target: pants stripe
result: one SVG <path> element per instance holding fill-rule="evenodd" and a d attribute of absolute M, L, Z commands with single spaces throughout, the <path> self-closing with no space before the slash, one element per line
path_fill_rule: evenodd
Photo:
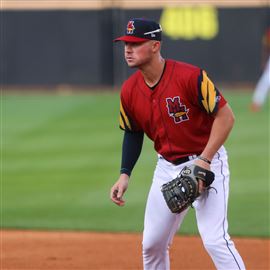
<path fill-rule="evenodd" d="M 223 184 L 224 194 L 223 192 L 224 196 L 224 216 L 225 214 L 223 221 L 223 233 L 224 231 L 223 237 L 226 243 L 226 245 L 229 251 L 233 257 L 237 265 L 239 270 L 241 270 L 240 266 L 235 256 L 229 246 L 228 240 L 226 238 L 225 222 L 226 220 L 226 209 L 227 211 L 226 201 L 225 184 L 225 176 L 223 172 L 223 162 L 221 158 L 220 159 L 220 155 L 218 151 L 217 153 L 218 155 L 218 159 L 221 163 L 221 173 L 223 177 Z"/>

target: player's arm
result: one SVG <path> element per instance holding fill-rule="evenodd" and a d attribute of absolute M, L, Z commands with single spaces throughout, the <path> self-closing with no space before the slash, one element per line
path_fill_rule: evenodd
<path fill-rule="evenodd" d="M 125 203 L 123 196 L 128 187 L 128 182 L 133 169 L 140 155 L 143 143 L 144 134 L 142 130 L 138 126 L 131 116 L 133 114 L 126 108 L 131 108 L 125 102 L 125 95 L 121 94 L 120 107 L 120 116 L 119 120 L 120 128 L 125 131 L 123 139 L 122 148 L 122 157 L 120 173 L 119 179 L 116 182 L 111 189 L 110 196 L 111 200 L 119 206 L 123 206 Z"/>
<path fill-rule="evenodd" d="M 203 69 L 200 74 L 197 81 L 197 89 L 199 104 L 201 107 L 209 116 L 214 118 L 210 134 L 209 139 L 201 155 L 205 160 L 199 159 L 195 160 L 195 164 L 200 166 L 206 169 L 210 170 L 210 164 L 214 156 L 219 149 L 225 142 L 234 124 L 234 115 L 230 107 L 222 95 L 209 78 L 207 74 Z M 201 180 L 199 186 L 200 191 L 202 191 L 203 187 Z"/>

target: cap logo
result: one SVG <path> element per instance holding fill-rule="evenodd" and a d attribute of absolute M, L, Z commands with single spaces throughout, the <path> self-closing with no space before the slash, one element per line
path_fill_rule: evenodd
<path fill-rule="evenodd" d="M 134 25 L 134 21 L 129 21 L 127 25 L 127 34 L 133 34 L 133 33 L 135 29 Z"/>

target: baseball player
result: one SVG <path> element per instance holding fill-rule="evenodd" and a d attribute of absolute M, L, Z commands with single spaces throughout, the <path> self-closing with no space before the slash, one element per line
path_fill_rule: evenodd
<path fill-rule="evenodd" d="M 163 58 L 160 53 L 162 28 L 158 23 L 145 19 L 131 19 L 127 25 L 125 35 L 114 40 L 124 42 L 124 49 L 125 59 L 129 67 L 139 69 L 122 85 L 120 108 L 120 128 L 124 130 L 121 170 L 119 178 L 111 189 L 110 196 L 112 201 L 122 207 L 125 203 L 123 196 L 128 187 L 130 176 L 142 149 L 144 133 L 154 142 L 154 147 L 157 153 L 157 163 L 147 201 L 145 215 L 143 237 L 143 262 L 145 270 L 165 270 L 170 269 L 169 254 L 169 247 L 188 210 L 188 208 L 179 214 L 172 213 L 167 206 L 161 192 L 161 186 L 175 178 L 184 167 L 193 163 L 215 173 L 215 178 L 210 189 L 205 189 L 201 181 L 199 187 L 201 194 L 193 204 L 195 210 L 198 227 L 204 246 L 211 257 L 217 269 L 245 269 L 244 263 L 228 233 L 227 213 L 229 190 L 229 172 L 226 149 L 222 146 L 234 125 L 234 114 L 225 99 L 210 79 L 205 71 L 189 64 Z"/>

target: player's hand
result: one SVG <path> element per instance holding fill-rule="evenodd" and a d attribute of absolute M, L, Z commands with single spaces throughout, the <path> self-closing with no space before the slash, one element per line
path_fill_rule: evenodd
<path fill-rule="evenodd" d="M 210 170 L 211 170 L 210 166 L 211 165 L 202 160 L 198 159 L 196 160 L 195 160 L 194 164 L 195 164 L 205 169 Z M 199 193 L 202 194 L 205 190 L 205 183 L 201 180 L 198 181 L 199 187 Z"/>
<path fill-rule="evenodd" d="M 110 193 L 110 197 L 113 202 L 119 206 L 124 206 L 125 202 L 123 199 L 123 196 L 128 187 L 129 176 L 125 174 L 121 174 L 119 178 L 116 183 L 115 183 L 111 189 Z"/>

